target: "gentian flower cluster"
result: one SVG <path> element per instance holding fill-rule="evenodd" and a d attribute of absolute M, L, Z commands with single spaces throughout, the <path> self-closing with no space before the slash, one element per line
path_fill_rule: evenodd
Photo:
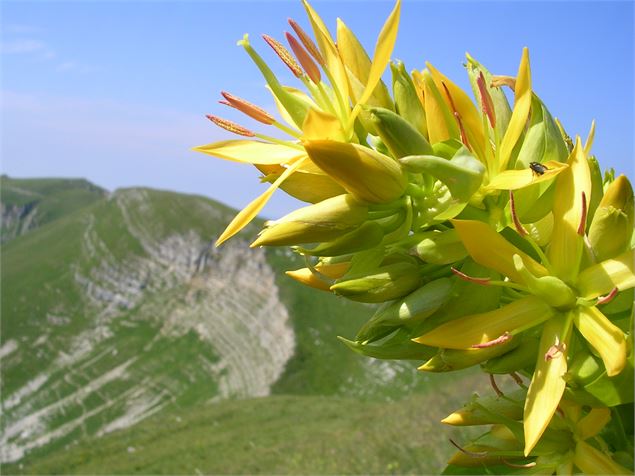
<path fill-rule="evenodd" d="M 247 35 L 239 42 L 261 72 L 276 103 L 280 119 L 244 99 L 223 91 L 221 103 L 289 136 L 284 139 L 259 133 L 214 115 L 207 116 L 215 124 L 241 137 L 194 148 L 202 153 L 255 166 L 271 186 L 238 214 L 217 241 L 218 246 L 244 228 L 258 214 L 277 188 L 308 204 L 266 225 L 251 246 L 288 246 L 305 258 L 306 267 L 286 273 L 306 286 L 379 307 L 355 336 L 339 338 L 354 351 L 373 358 L 420 360 L 422 372 L 448 372 L 478 365 L 491 379 L 495 396 L 476 396 L 463 408 L 442 420 L 449 425 L 488 425 L 487 431 L 473 442 L 459 446 L 450 466 L 486 467 L 488 472 L 617 474 L 633 472 L 633 289 L 635 285 L 633 246 L 634 211 L 632 186 L 626 176 L 602 171 L 592 152 L 594 123 L 584 143 L 580 137 L 570 138 L 532 88 L 529 51 L 523 50 L 516 76 L 494 75 L 468 54 L 465 64 L 474 99 L 432 65 L 409 73 L 402 62 L 390 60 L 397 35 L 401 4 L 398 0 L 381 30 L 371 59 L 351 30 L 339 19 L 335 39 L 312 7 L 303 1 L 315 41 L 293 19 L 285 36 L 290 49 L 266 34 L 262 37 L 304 87 L 284 86 L 254 48 Z M 519 390 L 506 394 L 499 390 L 494 375 L 511 374 Z M 393 85 L 386 85 L 381 77 L 389 66 Z M 514 94 L 511 106 L 504 87 Z"/>

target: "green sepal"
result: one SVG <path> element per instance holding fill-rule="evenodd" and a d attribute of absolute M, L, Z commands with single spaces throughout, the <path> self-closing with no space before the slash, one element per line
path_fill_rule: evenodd
<path fill-rule="evenodd" d="M 411 341 L 410 334 L 405 330 L 400 329 L 386 337 L 383 340 L 374 342 L 371 344 L 358 340 L 353 342 L 338 335 L 338 339 L 348 346 L 352 350 L 362 355 L 378 359 L 391 360 L 423 360 L 427 359 L 436 352 L 437 349 Z"/>
<path fill-rule="evenodd" d="M 482 182 L 485 171 L 485 168 L 480 161 L 473 156 L 466 147 L 461 147 L 450 160 L 435 156 L 429 155 L 408 156 L 398 160 L 407 170 L 422 173 L 427 173 L 441 181 L 447 186 L 452 196 L 461 201 L 466 203 L 479 188 Z"/>
<path fill-rule="evenodd" d="M 422 104 L 418 96 L 411 76 L 407 73 L 403 62 L 398 61 L 390 63 L 392 75 L 393 95 L 395 99 L 396 110 L 400 117 L 404 118 L 414 129 L 425 136 L 427 136 L 427 128 L 425 112 Z"/>
<path fill-rule="evenodd" d="M 590 394 L 603 404 L 610 407 L 622 404 L 632 403 L 634 399 L 633 391 L 634 387 L 634 366 L 633 353 L 631 349 L 631 352 L 627 359 L 626 365 L 622 371 L 617 375 L 613 377 L 608 377 L 605 371 L 595 380 L 584 386 L 585 391 Z"/>
<path fill-rule="evenodd" d="M 443 141 L 432 144 L 433 153 L 431 155 L 444 158 L 448 160 L 452 158 L 463 145 L 459 140 L 453 139 L 449 139 L 444 141 Z"/>
<path fill-rule="evenodd" d="M 522 335 L 512 339 L 517 340 L 518 344 L 515 348 L 506 353 L 491 359 L 481 365 L 482 370 L 491 374 L 508 374 L 530 368 L 534 366 L 536 362 L 539 342 L 537 338 Z"/>
<path fill-rule="evenodd" d="M 445 231 L 435 230 L 417 233 L 408 238 L 416 243 L 413 247 L 413 252 L 425 262 L 439 265 L 452 264 L 465 258 L 468 254 L 457 232 L 453 228 Z"/>

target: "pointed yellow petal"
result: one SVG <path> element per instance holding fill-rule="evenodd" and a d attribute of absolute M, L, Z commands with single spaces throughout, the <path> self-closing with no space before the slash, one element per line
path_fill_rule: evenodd
<path fill-rule="evenodd" d="M 216 246 L 220 246 L 224 242 L 236 234 L 251 222 L 258 214 L 271 197 L 277 188 L 302 164 L 305 159 L 301 159 L 290 166 L 280 176 L 266 191 L 241 210 L 234 218 L 223 232 L 216 242 Z"/>
<path fill-rule="evenodd" d="M 303 4 L 312 27 L 318 47 L 325 59 L 327 68 L 334 80 L 333 88 L 337 88 L 343 99 L 347 104 L 348 92 L 348 83 L 347 74 L 338 52 L 337 48 L 324 22 L 310 4 L 305 0 L 303 0 Z"/>
<path fill-rule="evenodd" d="M 330 113 L 314 108 L 310 108 L 308 112 L 306 118 L 302 127 L 304 140 L 330 140 L 344 142 L 345 136 L 339 119 Z"/>
<path fill-rule="evenodd" d="M 593 120 L 591 126 L 589 133 L 585 142 L 584 151 L 587 156 L 589 155 L 594 141 L 595 135 L 595 131 L 596 127 L 595 124 L 595 120 Z"/>
<path fill-rule="evenodd" d="M 550 161 L 542 164 L 547 170 L 541 175 L 537 174 L 529 168 L 517 170 L 507 170 L 500 173 L 493 178 L 485 188 L 487 190 L 516 190 L 531 185 L 553 179 L 556 176 L 569 165 L 554 161 Z"/>
<path fill-rule="evenodd" d="M 602 295 L 607 294 L 617 287 L 620 291 L 635 287 L 635 279 L 634 250 L 629 250 L 614 258 L 607 260 L 587 268 L 580 273 L 576 286 L 581 296 L 587 298 L 594 298 Z"/>
<path fill-rule="evenodd" d="M 483 122 L 480 114 L 471 99 L 463 90 L 441 73 L 429 63 L 425 63 L 432 76 L 439 91 L 446 96 L 446 100 L 448 104 L 454 104 L 464 126 L 470 146 L 475 154 L 478 158 L 483 158 L 485 149 L 485 136 L 483 130 Z M 448 98 L 443 85 L 444 84 L 452 98 Z"/>
<path fill-rule="evenodd" d="M 397 0 L 391 13 L 385 23 L 378 37 L 372 62 L 365 88 L 361 96 L 357 101 L 357 105 L 349 121 L 355 120 L 355 111 L 360 112 L 359 106 L 365 104 L 373 93 L 380 80 L 382 75 L 386 68 L 390 59 L 396 41 L 400 15 L 401 0 Z"/>
<path fill-rule="evenodd" d="M 288 194 L 302 201 L 310 203 L 317 203 L 332 197 L 338 196 L 346 193 L 345 189 L 338 184 L 330 177 L 322 173 L 306 173 L 300 170 L 288 177 L 279 187 Z"/>
<path fill-rule="evenodd" d="M 226 160 L 254 164 L 283 164 L 307 154 L 303 151 L 293 147 L 252 140 L 226 140 L 192 148 L 195 151 L 200 152 Z"/>
<path fill-rule="evenodd" d="M 548 319 L 554 314 L 554 310 L 540 299 L 533 296 L 527 296 L 496 310 L 462 317 L 443 324 L 428 333 L 413 340 L 419 343 L 431 346 L 452 349 L 468 349 L 475 345 L 490 342 L 508 332 L 514 334 L 539 324 Z"/>
<path fill-rule="evenodd" d="M 483 222 L 470 220 L 451 220 L 468 252 L 476 262 L 484 266 L 497 271 L 518 283 L 524 283 L 523 279 L 514 266 L 513 257 L 516 253 L 521 257 L 527 268 L 533 275 L 538 277 L 548 275 L 547 270 L 539 263 L 506 240 L 490 226 Z"/>
<path fill-rule="evenodd" d="M 592 408 L 589 413 L 576 423 L 576 432 L 581 439 L 584 440 L 592 437 L 598 434 L 602 429 L 611 419 L 611 410 L 608 408 L 603 407 L 599 408 Z"/>
<path fill-rule="evenodd" d="M 583 243 L 583 238 L 577 233 L 583 216 L 584 210 L 591 200 L 591 178 L 588 163 L 580 139 L 578 138 L 568 160 L 569 167 L 559 174 L 557 180 L 553 212 L 554 218 L 554 227 L 551 243 L 548 250 L 548 256 L 553 268 L 554 274 L 567 282 L 572 282 L 578 273 Z"/>
<path fill-rule="evenodd" d="M 574 316 L 574 323 L 580 332 L 587 341 L 598 353 L 602 359 L 609 377 L 615 376 L 621 372 L 626 364 L 627 350 L 626 340 L 623 332 L 613 324 L 595 307 L 588 308 L 580 306 L 577 313 Z"/>
<path fill-rule="evenodd" d="M 583 441 L 577 441 L 573 462 L 578 469 L 584 474 L 591 475 L 606 475 L 617 474 L 632 475 L 633 471 L 621 466 L 617 463 L 608 455 Z"/>
<path fill-rule="evenodd" d="M 429 138 L 429 142 L 433 144 L 447 140 L 451 138 L 459 138 L 459 131 L 455 121 L 451 116 L 448 106 L 442 99 L 441 94 L 437 88 L 431 75 L 428 71 L 424 71 L 422 75 L 423 83 L 423 88 L 424 106 L 426 118 L 426 122 Z"/>
<path fill-rule="evenodd" d="M 528 49 L 524 47 L 522 57 L 516 80 L 515 91 L 515 102 L 511 118 L 508 127 L 500 145 L 499 168 L 501 171 L 506 169 L 514 148 L 525 127 L 530 110 L 532 97 Z"/>
<path fill-rule="evenodd" d="M 567 370 L 566 354 L 571 327 L 569 319 L 559 318 L 554 318 L 545 323 L 540 343 L 537 362 L 532 381 L 528 390 L 524 411 L 524 428 L 525 442 L 524 455 L 528 455 L 537 443 L 550 422 L 567 384 L 563 378 Z M 552 349 L 561 349 L 554 353 Z M 549 354 L 552 358 L 545 358 Z"/>

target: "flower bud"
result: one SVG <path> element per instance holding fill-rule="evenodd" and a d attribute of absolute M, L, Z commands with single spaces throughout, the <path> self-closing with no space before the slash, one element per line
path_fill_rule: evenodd
<path fill-rule="evenodd" d="M 330 284 L 326 280 L 320 279 L 321 278 L 309 268 L 300 268 L 302 269 L 292 270 L 286 271 L 285 274 L 295 280 L 305 285 L 319 290 L 328 291 L 330 290 Z"/>
<path fill-rule="evenodd" d="M 432 148 L 424 136 L 420 133 L 409 123 L 401 116 L 387 109 L 375 107 L 366 109 L 374 126 L 377 133 L 394 158 L 400 158 L 411 155 L 425 155 L 434 153 Z"/>
<path fill-rule="evenodd" d="M 341 185 L 358 200 L 373 203 L 384 203 L 394 201 L 404 193 L 407 183 L 406 175 L 396 161 L 367 147 L 356 144 L 351 144 L 326 140 L 305 141 L 304 146 L 309 156 L 314 163 Z"/>
<path fill-rule="evenodd" d="M 517 340 L 512 338 L 500 344 L 482 348 L 474 349 L 440 349 L 438 353 L 417 369 L 417 370 L 432 372 L 446 372 L 460 370 L 471 367 L 487 360 L 501 355 L 509 351 L 518 345 Z"/>
<path fill-rule="evenodd" d="M 318 256 L 338 256 L 365 250 L 371 248 L 380 244 L 384 236 L 384 232 L 382 226 L 373 221 L 368 221 L 356 229 L 329 242 L 322 243 L 311 249 L 299 247 L 295 250 L 305 255 Z"/>
<path fill-rule="evenodd" d="M 456 230 L 452 229 L 445 231 L 436 230 L 413 234 L 412 238 L 420 241 L 414 246 L 413 251 L 419 258 L 428 263 L 441 265 L 450 264 L 461 260 L 467 256 L 467 252 Z"/>
<path fill-rule="evenodd" d="M 347 276 L 345 280 L 340 281 L 330 287 L 332 292 L 355 301 L 377 303 L 399 298 L 411 292 L 421 284 L 421 278 L 418 266 L 407 262 L 400 262 L 379 267 L 371 274 L 366 274 L 362 276 Z"/>
<path fill-rule="evenodd" d="M 412 325 L 422 321 L 432 314 L 444 304 L 450 296 L 452 286 L 451 281 L 447 278 L 440 278 L 425 285 L 410 294 L 403 299 L 395 302 L 384 308 L 380 308 L 375 314 L 360 330 L 357 335 L 357 339 L 363 341 L 369 339 L 376 329 L 385 327 L 405 325 Z"/>
<path fill-rule="evenodd" d="M 464 426 L 481 425 L 495 423 L 494 419 L 492 415 L 500 415 L 513 420 L 518 420 L 522 419 L 523 413 L 523 406 L 527 391 L 524 389 L 519 389 L 502 397 L 496 396 L 476 397 L 464 407 L 456 411 L 441 421 L 443 423 L 455 426 Z M 489 411 L 482 411 L 486 409 Z"/>
<path fill-rule="evenodd" d="M 627 249 L 630 244 L 634 223 L 634 198 L 632 186 L 629 181 L 624 175 L 620 176 L 608 186 L 605 193 L 596 210 L 590 227 L 588 237 L 597 260 L 602 261 L 615 257 Z"/>
<path fill-rule="evenodd" d="M 300 208 L 278 220 L 268 223 L 257 239 L 250 246 L 292 245 L 304 243 L 311 243 L 332 240 L 358 227 L 367 219 L 368 211 L 367 207 L 356 200 L 350 195 L 345 194 L 322 201 L 316 204 Z"/>

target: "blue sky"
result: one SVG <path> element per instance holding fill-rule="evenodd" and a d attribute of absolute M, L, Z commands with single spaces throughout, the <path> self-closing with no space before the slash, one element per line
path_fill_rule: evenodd
<path fill-rule="evenodd" d="M 254 128 L 254 123 L 217 104 L 221 90 L 227 90 L 273 110 L 273 104 L 254 65 L 235 43 L 247 31 L 256 47 L 289 85 L 295 81 L 259 37 L 264 32 L 281 39 L 288 26 L 285 19 L 292 16 L 308 29 L 300 1 L 169 2 L 44 2 L 4 1 L 1 6 L 2 116 L 2 172 L 14 176 L 81 176 L 109 189 L 140 185 L 206 195 L 241 208 L 264 189 L 257 181 L 257 171 L 249 166 L 225 162 L 189 151 L 190 147 L 230 137 L 203 118 L 206 113 L 220 114 Z M 495 73 L 515 75 L 523 46 L 529 46 L 534 89 L 572 135 L 586 136 L 592 118 L 598 122 L 594 151 L 605 167 L 612 166 L 634 179 L 634 143 L 633 2 L 509 2 L 403 1 L 399 38 L 392 58 L 403 59 L 408 69 L 422 68 L 426 59 L 459 84 L 468 87 L 462 64 L 466 50 Z M 392 2 L 312 2 L 332 30 L 339 15 L 372 53 L 376 36 L 392 6 Z M 292 200 L 279 193 L 263 212 L 268 217 L 277 217 L 292 208 Z"/>

